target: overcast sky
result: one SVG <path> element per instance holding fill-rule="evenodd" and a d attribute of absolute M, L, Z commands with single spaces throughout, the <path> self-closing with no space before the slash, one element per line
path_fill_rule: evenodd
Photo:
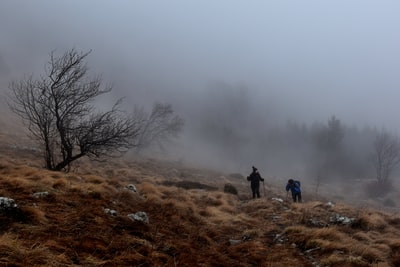
<path fill-rule="evenodd" d="M 149 0 L 137 1 L 83 1 L 1 0 L 0 5 L 0 69 L 2 86 L 26 73 L 41 73 L 51 50 L 62 52 L 73 47 L 82 50 L 93 50 L 88 60 L 93 71 L 103 73 L 105 80 L 114 84 L 116 97 L 127 95 L 130 102 L 149 103 L 156 101 L 168 101 L 174 104 L 179 112 L 189 109 L 191 101 L 204 91 L 211 82 L 219 81 L 235 86 L 239 84 L 247 86 L 249 95 L 255 98 L 255 105 L 271 105 L 280 118 L 304 121 L 327 120 L 332 114 L 347 123 L 354 123 L 361 126 L 365 124 L 399 130 L 400 96 L 400 1 L 359 0 L 311 1 L 236 1 L 232 0 L 206 1 L 153 1 Z"/>

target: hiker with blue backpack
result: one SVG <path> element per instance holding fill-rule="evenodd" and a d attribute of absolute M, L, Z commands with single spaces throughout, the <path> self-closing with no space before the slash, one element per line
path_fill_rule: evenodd
<path fill-rule="evenodd" d="M 301 190 L 300 186 L 301 186 L 299 181 L 296 181 L 292 179 L 289 179 L 286 186 L 286 191 L 289 192 L 289 190 L 290 190 L 292 194 L 293 202 L 302 202 Z"/>

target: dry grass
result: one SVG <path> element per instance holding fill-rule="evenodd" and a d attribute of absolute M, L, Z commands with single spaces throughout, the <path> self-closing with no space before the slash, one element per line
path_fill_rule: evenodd
<path fill-rule="evenodd" d="M 369 266 L 379 267 L 400 266 L 400 215 L 364 208 L 354 208 L 341 202 L 331 207 L 317 200 L 299 204 L 295 204 L 284 198 L 279 190 L 268 186 L 268 198 L 249 199 L 248 184 L 235 177 L 211 171 L 189 168 L 173 163 L 158 162 L 154 160 L 136 161 L 120 160 L 98 163 L 84 161 L 69 174 L 42 170 L 35 154 L 21 157 L 18 151 L 6 149 L 0 157 L 0 196 L 14 198 L 20 208 L 14 213 L 0 212 L 0 266 L 247 266 L 313 266 L 314 262 L 322 266 Z M 356 219 L 352 225 L 332 224 L 329 219 L 336 214 Z M 126 215 L 144 210 L 149 216 L 149 224 L 133 221 Z M 228 182 L 232 184 L 239 190 L 239 196 L 223 193 L 223 185 Z M 140 193 L 133 193 L 125 187 L 129 184 L 135 184 Z M 117 216 L 108 215 L 104 212 L 105 208 L 117 210 Z M 32 193 L 48 191 L 48 196 L 36 198 Z M 283 202 L 271 200 L 271 196 L 283 198 Z"/>
<path fill-rule="evenodd" d="M 370 230 L 375 230 L 380 231 L 385 229 L 388 225 L 388 224 L 385 218 L 382 214 L 375 212 L 370 212 L 368 213 L 363 215 L 359 217 L 358 223 L 363 230 L 372 231 Z"/>

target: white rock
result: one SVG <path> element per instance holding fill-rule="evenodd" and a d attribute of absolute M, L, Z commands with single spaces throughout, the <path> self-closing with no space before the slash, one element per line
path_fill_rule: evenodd
<path fill-rule="evenodd" d="M 133 192 L 137 193 L 137 190 L 135 186 L 136 185 L 130 184 L 127 186 L 127 189 Z"/>
<path fill-rule="evenodd" d="M 5 197 L 0 197 L 0 210 L 6 210 L 13 209 L 17 208 L 17 204 L 16 204 L 14 199 L 9 198 Z"/>
<path fill-rule="evenodd" d="M 117 216 L 117 211 L 116 211 L 112 209 L 105 208 L 104 210 L 107 215 L 116 216 Z"/>
<path fill-rule="evenodd" d="M 149 223 L 149 219 L 146 213 L 144 212 L 141 211 L 137 212 L 133 214 L 128 214 L 127 216 L 131 219 L 135 221 L 139 221 L 143 222 L 147 224 Z"/>
<path fill-rule="evenodd" d="M 40 198 L 48 196 L 50 194 L 46 191 L 44 192 L 37 192 L 33 194 L 33 197 Z"/>

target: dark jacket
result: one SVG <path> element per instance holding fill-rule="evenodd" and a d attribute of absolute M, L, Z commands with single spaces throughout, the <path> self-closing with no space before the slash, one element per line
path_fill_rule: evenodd
<path fill-rule="evenodd" d="M 247 178 L 248 181 L 251 181 L 251 184 L 254 185 L 259 185 L 260 180 L 261 181 L 265 181 L 264 180 L 260 175 L 258 171 L 253 171 Z"/>
<path fill-rule="evenodd" d="M 300 183 L 299 181 L 293 181 L 293 183 L 289 183 L 289 181 L 286 186 L 286 191 L 292 190 L 290 191 L 293 193 L 299 193 L 301 192 Z"/>

